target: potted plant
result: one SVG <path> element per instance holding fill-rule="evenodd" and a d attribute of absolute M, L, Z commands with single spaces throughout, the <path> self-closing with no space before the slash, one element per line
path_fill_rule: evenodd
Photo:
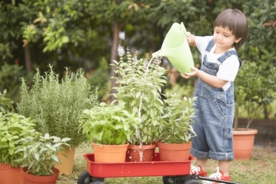
<path fill-rule="evenodd" d="M 68 175 L 72 173 L 73 169 L 74 161 L 75 148 L 82 143 L 85 139 L 84 135 L 78 133 L 78 121 L 81 113 L 84 109 L 92 107 L 96 104 L 96 98 L 90 85 L 89 85 L 82 69 L 77 70 L 76 72 L 72 72 L 67 67 L 63 77 L 54 72 L 53 67 L 49 64 L 49 71 L 42 75 L 38 69 L 33 79 L 33 85 L 30 87 L 23 78 L 20 90 L 21 99 L 17 107 L 19 113 L 27 117 L 30 117 L 36 120 L 36 129 L 43 134 L 48 133 L 53 136 L 63 138 L 67 137 L 71 140 L 67 143 L 71 145 L 70 149 L 64 150 L 62 154 L 59 153 L 62 164 L 57 164 L 56 166 L 60 171 L 60 175 L 64 174 Z"/>
<path fill-rule="evenodd" d="M 100 162 L 124 162 L 125 160 L 128 143 L 131 139 L 133 135 L 133 130 L 138 128 L 139 120 L 137 114 L 131 113 L 125 109 L 125 103 L 120 103 L 116 104 L 112 103 L 110 105 L 103 102 L 97 106 L 84 110 L 81 115 L 80 122 L 80 127 L 82 132 L 86 137 L 92 143 L 94 151 L 94 155 L 95 161 Z"/>
<path fill-rule="evenodd" d="M 0 179 L 0 183 L 6 183 L 19 184 L 24 180 L 22 175 L 20 165 L 23 163 L 15 159 L 22 157 L 22 153 L 17 153 L 16 151 L 17 147 L 25 146 L 29 143 L 23 142 L 18 142 L 18 141 L 27 137 L 35 133 L 35 127 L 34 121 L 21 115 L 15 113 L 11 113 L 3 114 L 1 111 L 0 116 L 0 125 L 1 129 L 0 134 L 0 168 L 1 172 Z"/>
<path fill-rule="evenodd" d="M 257 66 L 257 64 L 252 62 L 244 62 L 235 81 L 235 118 L 233 130 L 234 147 L 234 151 L 235 159 L 241 159 L 248 160 L 250 157 L 253 149 L 255 136 L 257 133 L 257 129 L 250 128 L 252 121 L 259 116 L 263 111 L 265 106 L 273 101 L 272 92 L 273 91 L 269 83 L 270 79 L 266 78 L 261 75 L 261 66 Z M 242 110 L 246 115 L 246 126 L 244 127 L 239 126 L 239 117 Z"/>
<path fill-rule="evenodd" d="M 69 138 L 60 138 L 55 136 L 51 136 L 47 133 L 43 135 L 37 131 L 35 134 L 31 135 L 20 140 L 17 142 L 23 143 L 27 146 L 22 146 L 16 149 L 16 153 L 22 154 L 22 157 L 18 158 L 17 161 L 21 162 L 23 167 L 23 177 L 24 183 L 33 184 L 42 184 L 47 182 L 47 184 L 55 184 L 58 177 L 59 170 L 54 167 L 56 163 L 61 162 L 57 156 L 57 152 L 58 153 L 64 149 L 64 146 L 71 147 L 67 142 L 71 139 Z"/>
<path fill-rule="evenodd" d="M 181 100 L 181 97 L 175 93 L 171 94 L 167 93 L 164 102 L 164 112 L 162 118 L 163 124 L 162 122 L 163 127 L 161 128 L 162 132 L 160 134 L 160 142 L 159 140 L 158 145 L 160 156 L 160 160 L 173 161 L 179 161 L 188 160 L 189 156 L 189 152 L 191 145 L 191 137 L 197 135 L 193 130 L 191 123 L 193 123 L 192 119 L 194 116 L 195 110 L 193 106 L 195 100 L 194 96 L 193 98 L 183 97 Z"/>
<path fill-rule="evenodd" d="M 127 58 L 125 62 L 121 56 L 120 61 L 114 61 L 117 84 L 115 88 L 116 92 L 114 95 L 118 102 L 124 102 L 126 110 L 133 113 L 137 114 L 139 118 L 140 123 L 137 130 L 135 130 L 135 136 L 131 137 L 131 145 L 129 145 L 128 154 L 136 153 L 138 155 L 149 156 L 149 159 L 144 159 L 140 158 L 139 161 L 146 161 L 151 160 L 154 151 L 156 147 L 157 140 L 159 137 L 159 129 L 161 124 L 160 118 L 163 112 L 163 102 L 161 96 L 161 91 L 162 87 L 167 81 L 164 75 L 166 70 L 160 65 L 160 60 L 154 59 L 149 60 L 148 58 L 138 60 L 136 55 L 134 55 L 133 59 L 129 51 L 127 51 Z M 134 158 L 134 155 L 130 155 L 126 158 Z M 139 153 L 143 151 L 143 155 Z M 149 154 L 146 154 L 146 149 Z"/>

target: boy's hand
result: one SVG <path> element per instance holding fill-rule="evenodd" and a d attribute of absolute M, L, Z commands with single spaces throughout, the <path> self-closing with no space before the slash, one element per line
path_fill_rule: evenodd
<path fill-rule="evenodd" d="M 195 43 L 195 36 L 189 32 L 187 32 L 187 40 L 188 44 L 192 46 L 196 46 Z"/>
<path fill-rule="evenodd" d="M 199 69 L 195 67 L 191 68 L 192 70 L 192 72 L 187 73 L 187 72 L 183 74 L 181 74 L 182 77 L 187 79 L 193 76 L 197 76 L 199 72 Z"/>

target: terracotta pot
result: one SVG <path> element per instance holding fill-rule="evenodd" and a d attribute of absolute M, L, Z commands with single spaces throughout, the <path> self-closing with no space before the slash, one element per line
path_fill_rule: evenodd
<path fill-rule="evenodd" d="M 70 148 L 67 147 L 66 149 L 61 152 L 57 155 L 61 162 L 62 163 L 58 163 L 54 166 L 59 170 L 59 176 L 63 175 L 61 174 L 68 175 L 72 174 L 74 165 L 75 148 L 74 147 L 70 149 Z"/>
<path fill-rule="evenodd" d="M 0 164 L 0 183 L 3 184 L 10 184 L 11 178 L 12 178 L 11 165 L 9 164 Z"/>
<path fill-rule="evenodd" d="M 152 161 L 153 159 L 154 154 L 156 146 L 156 144 L 152 144 L 150 145 L 141 145 L 143 146 L 135 145 L 129 145 L 128 148 L 126 155 L 126 161 L 129 162 L 139 162 Z"/>
<path fill-rule="evenodd" d="M 26 173 L 27 169 L 27 167 L 24 167 L 23 169 L 22 167 L 23 173 L 24 184 L 56 184 L 56 180 L 58 179 L 58 175 L 59 173 L 58 169 L 55 168 L 53 169 L 54 173 L 53 175 L 47 176 L 39 176 L 33 175 L 29 173 Z"/>
<path fill-rule="evenodd" d="M 94 143 L 92 143 L 93 148 L 94 152 L 94 158 L 95 162 L 112 163 L 121 162 L 125 162 L 126 153 L 128 145 L 129 144 L 121 145 L 101 145 Z"/>
<path fill-rule="evenodd" d="M 22 168 L 20 167 L 14 167 L 16 168 L 11 168 L 12 172 L 12 174 L 11 183 L 9 184 L 23 184 L 23 175 Z"/>
<path fill-rule="evenodd" d="M 254 145 L 254 141 L 255 135 L 259 132 L 255 129 L 250 129 L 246 130 L 245 128 L 238 128 L 237 130 L 233 130 L 233 147 L 234 155 L 235 159 L 240 160 L 249 160 L 251 156 Z"/>
<path fill-rule="evenodd" d="M 158 142 L 158 145 L 157 145 L 159 149 L 160 160 L 163 161 L 184 161 L 189 160 L 190 150 L 191 146 L 191 142 L 184 144 L 172 144 L 160 142 Z"/>
<path fill-rule="evenodd" d="M 20 167 L 11 167 L 11 164 L 0 164 L 0 184 L 22 184 L 23 182 L 23 177 L 22 168 Z"/>

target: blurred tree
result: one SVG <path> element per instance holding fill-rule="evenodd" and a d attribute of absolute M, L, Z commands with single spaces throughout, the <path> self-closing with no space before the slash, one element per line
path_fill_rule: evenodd
<path fill-rule="evenodd" d="M 260 88 L 258 92 L 258 95 L 261 100 L 258 101 L 259 106 L 264 106 L 264 117 L 268 119 L 267 105 L 271 103 L 274 99 L 273 94 L 266 92 L 274 87 L 268 80 L 273 74 L 272 68 L 276 66 L 276 55 L 275 51 L 276 45 L 276 2 L 273 0 L 256 0 L 251 2 L 245 1 L 242 6 L 245 14 L 247 15 L 249 24 L 249 32 L 248 41 L 244 45 L 241 52 L 241 57 L 250 62 L 254 62 L 258 68 L 262 77 L 263 81 L 262 82 L 264 87 Z"/>
<path fill-rule="evenodd" d="M 13 101 L 13 105 L 15 105 L 19 100 L 19 93 L 21 81 L 23 77 L 28 81 L 32 77 L 32 73 L 30 73 L 27 75 L 25 69 L 24 71 L 23 67 L 15 64 L 14 65 L 10 65 L 6 63 L 0 67 L 0 93 L 4 91 L 5 91 L 5 96 Z"/>
<path fill-rule="evenodd" d="M 25 59 L 25 67 L 29 73 L 34 68 L 38 67 L 46 69 L 49 62 L 54 63 L 60 70 L 64 70 L 64 66 L 70 66 L 74 68 L 82 67 L 88 69 L 87 60 L 94 61 L 99 60 L 98 54 L 104 54 L 108 50 L 106 36 L 108 31 L 94 19 L 91 18 L 89 6 L 92 0 L 85 0 L 81 2 L 77 0 L 60 1 L 54 0 L 20 0 L 6 1 L 0 1 L 0 22 L 2 26 L 0 28 L 0 50 L 2 61 L 7 61 L 12 64 L 18 58 L 20 65 Z"/>
<path fill-rule="evenodd" d="M 91 4 L 88 6 L 91 11 L 91 16 L 96 19 L 100 22 L 105 24 L 105 23 L 109 24 L 112 28 L 112 44 L 111 51 L 110 64 L 114 64 L 113 61 L 118 59 L 118 47 L 120 43 L 119 35 L 122 30 L 122 27 L 124 27 L 128 24 L 136 24 L 139 22 L 144 22 L 148 11 L 150 7 L 146 4 L 148 4 L 146 0 L 136 0 L 138 1 L 130 0 L 107 0 L 103 1 L 97 0 L 92 0 Z M 113 88 L 116 82 L 114 78 L 111 78 L 111 94 L 112 94 L 116 92 Z M 115 76 L 115 66 L 111 65 L 110 76 L 113 77 Z M 111 95 L 111 101 L 115 98 Z"/>
<path fill-rule="evenodd" d="M 103 57 L 110 63 L 117 59 L 117 50 L 119 44 L 130 48 L 130 52 L 138 50 L 140 55 L 156 51 L 160 48 L 167 31 L 174 22 L 183 22 L 187 30 L 197 35 L 211 35 L 213 31 L 213 22 L 218 13 L 227 8 L 236 8 L 241 9 L 249 19 L 250 34 L 246 43 L 239 51 L 241 58 L 251 61 L 261 62 L 265 62 L 266 66 L 262 64 L 264 74 L 269 63 L 275 63 L 275 56 L 273 50 L 275 47 L 275 29 L 271 28 L 275 20 L 275 2 L 272 0 L 256 0 L 251 2 L 243 0 L 225 0 L 221 1 L 207 0 L 107 0 L 65 0 L 2 0 L 0 4 L 0 66 L 5 63 L 12 64 L 16 61 L 20 66 L 24 65 L 28 72 L 34 68 L 40 68 L 41 71 L 46 71 L 49 63 L 53 64 L 57 71 L 61 74 L 67 66 L 74 70 L 80 67 L 84 68 L 88 72 L 92 69 L 94 70 L 101 66 L 100 63 Z M 199 53 L 195 51 L 196 48 L 192 48 L 195 62 L 199 65 L 200 61 Z M 125 39 L 120 41 L 119 34 L 125 32 Z M 114 77 L 114 68 L 110 68 L 110 75 Z M 192 86 L 191 80 L 185 80 L 184 83 L 191 82 Z M 113 87 L 116 81 L 112 81 Z"/>

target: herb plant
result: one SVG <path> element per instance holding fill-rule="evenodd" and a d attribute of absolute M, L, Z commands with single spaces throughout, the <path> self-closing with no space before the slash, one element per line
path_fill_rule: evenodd
<path fill-rule="evenodd" d="M 124 62 L 122 56 L 119 61 L 120 62 L 114 61 L 116 67 L 115 71 L 118 77 L 116 77 L 117 83 L 116 89 L 117 93 L 113 94 L 117 99 L 119 103 L 123 102 L 127 111 L 135 113 L 139 118 L 140 123 L 136 132 L 136 136 L 131 137 L 131 142 L 136 145 L 145 144 L 151 144 L 157 142 L 159 132 L 160 122 L 160 118 L 163 112 L 163 102 L 161 98 L 161 89 L 163 85 L 167 82 L 165 76 L 165 69 L 159 65 L 161 60 L 153 59 L 155 60 L 142 59 L 138 60 L 135 55 L 133 60 L 128 50 L 127 55 L 127 60 L 128 61 Z"/>
<path fill-rule="evenodd" d="M 81 116 L 80 121 L 80 127 L 82 131 L 90 142 L 109 145 L 116 145 L 125 144 L 132 140 L 131 139 L 133 135 L 133 131 L 138 127 L 139 121 L 137 114 L 131 113 L 124 108 L 126 107 L 122 103 L 115 105 L 113 103 L 109 105 L 103 102 L 98 106 L 92 107 L 94 108 L 84 110 Z"/>
<path fill-rule="evenodd" d="M 33 80 L 34 83 L 30 89 L 24 79 L 22 82 L 21 89 L 21 100 L 18 106 L 19 113 L 37 120 L 36 129 L 43 134 L 48 133 L 53 136 L 64 138 L 68 137 L 72 139 L 68 142 L 72 147 L 76 147 L 85 140 L 84 135 L 78 133 L 78 129 L 79 125 L 78 122 L 81 112 L 85 109 L 93 107 L 96 103 L 96 96 L 93 92 L 91 87 L 88 83 L 86 78 L 85 78 L 83 70 L 80 69 L 75 72 L 70 72 L 68 68 L 66 70 L 64 76 L 60 76 L 53 71 L 52 66 L 49 66 L 50 70 L 43 75 L 37 70 Z"/>
<path fill-rule="evenodd" d="M 167 143 L 178 144 L 187 143 L 191 141 L 191 136 L 196 136 L 196 134 L 193 130 L 191 123 L 193 123 L 192 119 L 194 116 L 195 110 L 193 107 L 193 103 L 194 105 L 195 98 L 182 97 L 184 98 L 182 99 L 176 94 L 166 94 L 166 98 L 164 101 L 164 113 L 162 117 L 163 125 L 162 129 L 163 131 L 161 132 L 160 137 L 161 142 Z"/>
<path fill-rule="evenodd" d="M 57 156 L 57 153 L 63 150 L 65 145 L 67 147 L 71 146 L 67 143 L 70 139 L 71 138 L 65 138 L 61 139 L 61 138 L 55 136 L 51 136 L 48 134 L 42 135 L 38 133 L 34 136 L 29 136 L 20 140 L 19 142 L 24 144 L 27 146 L 23 146 L 17 149 L 16 153 L 22 153 L 23 155 L 22 157 L 17 160 L 22 163 L 24 164 L 22 165 L 27 165 L 28 169 L 27 172 L 32 174 L 34 175 L 45 176 L 52 175 L 54 166 L 56 163 L 60 163 L 60 161 Z"/>
<path fill-rule="evenodd" d="M 34 120 L 32 120 L 21 115 L 14 113 L 8 113 L 4 115 L 0 112 L 0 130 L 1 128 L 0 135 L 0 163 L 1 163 L 11 164 L 12 167 L 16 167 L 22 163 L 16 160 L 17 159 L 23 156 L 22 155 L 21 153 L 16 153 L 16 149 L 21 146 L 25 146 L 29 143 L 23 142 L 18 142 L 18 141 L 36 133 L 34 126 L 35 128 Z"/>

